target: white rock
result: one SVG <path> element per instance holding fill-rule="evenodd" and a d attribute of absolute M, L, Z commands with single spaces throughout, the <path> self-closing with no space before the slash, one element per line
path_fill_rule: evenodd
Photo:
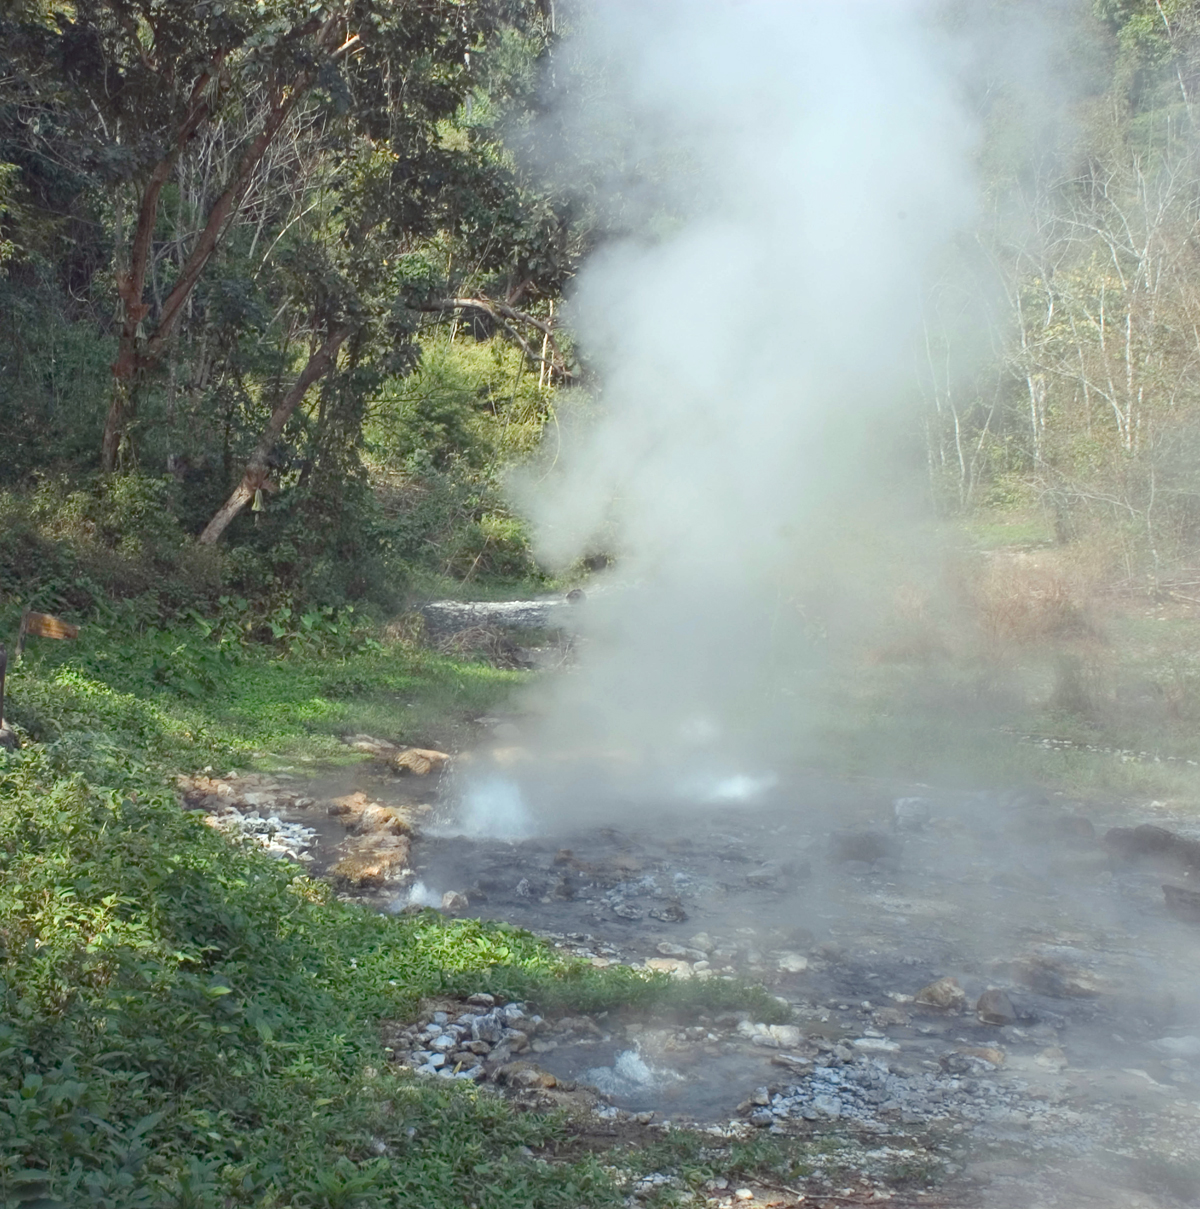
<path fill-rule="evenodd" d="M 893 1053 L 900 1051 L 900 1044 L 883 1037 L 864 1036 L 853 1040 L 851 1044 L 857 1049 L 864 1052 Z"/>
<path fill-rule="evenodd" d="M 795 952 L 786 952 L 779 955 L 777 965 L 782 972 L 789 973 L 801 973 L 808 969 L 808 958 Z"/>
<path fill-rule="evenodd" d="M 769 1029 L 769 1035 L 778 1047 L 791 1048 L 797 1046 L 802 1038 L 801 1030 L 795 1025 L 771 1025 Z"/>
<path fill-rule="evenodd" d="M 1173 1057 L 1189 1059 L 1200 1058 L 1200 1037 L 1190 1035 L 1181 1037 L 1166 1037 L 1155 1040 L 1150 1043 L 1151 1047 L 1160 1052 Z"/>

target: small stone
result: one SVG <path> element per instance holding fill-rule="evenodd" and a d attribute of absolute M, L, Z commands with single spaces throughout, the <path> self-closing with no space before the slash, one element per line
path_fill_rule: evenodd
<path fill-rule="evenodd" d="M 966 995 L 956 979 L 949 977 L 943 977 L 919 990 L 914 997 L 914 1002 L 922 1006 L 931 1007 L 943 1010 L 961 1010 L 967 1003 Z"/>
<path fill-rule="evenodd" d="M 901 1047 L 899 1043 L 883 1038 L 865 1036 L 853 1040 L 852 1044 L 856 1050 L 872 1053 L 895 1053 L 900 1051 Z"/>
<path fill-rule="evenodd" d="M 477 1006 L 492 1007 L 495 1003 L 495 997 L 489 993 L 479 992 L 473 994 L 468 997 L 467 1002 L 472 1005 Z"/>
<path fill-rule="evenodd" d="M 643 919 L 643 914 L 642 910 L 631 904 L 625 903 L 621 903 L 613 907 L 613 913 L 617 916 L 629 920 L 637 921 Z M 518 885 L 518 894 L 521 888 Z"/>
<path fill-rule="evenodd" d="M 1037 1054 L 1034 1060 L 1041 1066 L 1054 1070 L 1062 1070 L 1068 1066 L 1068 1060 L 1064 1051 L 1060 1047 L 1052 1046 L 1044 1049 Z"/>
<path fill-rule="evenodd" d="M 706 954 L 711 953 L 716 946 L 711 936 L 705 932 L 701 932 L 692 937 L 687 941 L 688 945 Z"/>
<path fill-rule="evenodd" d="M 640 1125 L 649 1125 L 653 1120 L 655 1115 L 655 1111 L 645 1111 L 634 1114 L 633 1118 L 634 1122 Z"/>
<path fill-rule="evenodd" d="M 735 1199 L 744 1201 L 753 1200 L 754 1198 L 754 1194 L 749 1188 L 739 1188 L 733 1194 Z"/>
<path fill-rule="evenodd" d="M 651 909 L 649 913 L 650 917 L 662 922 L 677 923 L 685 922 L 688 918 L 687 914 L 679 900 L 673 899 Z"/>
<path fill-rule="evenodd" d="M 659 957 L 646 960 L 645 965 L 647 969 L 656 972 L 668 973 L 675 977 L 682 978 L 690 978 L 692 971 L 688 962 L 672 958 Z"/>
<path fill-rule="evenodd" d="M 998 1068 L 1004 1065 L 1006 1061 L 1006 1053 L 1001 1048 L 991 1046 L 983 1047 L 960 1047 L 958 1052 L 969 1058 L 974 1058 L 988 1063 Z"/>
<path fill-rule="evenodd" d="M 683 959 L 687 957 L 688 950 L 683 946 L 669 942 L 661 942 L 656 945 L 656 951 L 661 955 L 665 957 Z"/>
<path fill-rule="evenodd" d="M 1002 989 L 990 988 L 983 992 L 976 1004 L 976 1014 L 982 1023 L 998 1026 L 1014 1025 L 1018 1019 L 1016 1011 L 1009 997 Z"/>
<path fill-rule="evenodd" d="M 460 913 L 466 911 L 469 907 L 469 902 L 466 896 L 460 892 L 448 891 L 443 896 L 441 902 L 441 910 L 453 913 Z"/>
<path fill-rule="evenodd" d="M 774 1122 L 774 1116 L 768 1109 L 760 1109 L 750 1114 L 749 1119 L 750 1123 L 758 1127 L 771 1126 Z"/>

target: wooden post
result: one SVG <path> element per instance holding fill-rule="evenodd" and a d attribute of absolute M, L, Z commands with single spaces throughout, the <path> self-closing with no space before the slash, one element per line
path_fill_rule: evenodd
<path fill-rule="evenodd" d="M 16 734 L 4 723 L 4 689 L 7 664 L 7 652 L 4 644 L 0 642 L 0 748 L 16 749 L 18 745 Z"/>

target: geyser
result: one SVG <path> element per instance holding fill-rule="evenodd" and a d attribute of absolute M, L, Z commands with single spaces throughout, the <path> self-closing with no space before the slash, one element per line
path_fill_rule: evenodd
<path fill-rule="evenodd" d="M 855 583 L 871 579 L 899 539 L 908 499 L 898 434 L 913 387 L 912 352 L 930 265 L 972 216 L 971 127 L 956 98 L 952 57 L 917 4 L 860 0 L 842 4 L 607 1 L 591 7 L 569 51 L 559 115 L 580 176 L 606 181 L 605 204 L 625 217 L 630 233 L 605 243 L 582 272 L 572 298 L 572 324 L 599 385 L 591 418 L 568 429 L 552 470 L 518 490 L 537 523 L 542 557 L 563 566 L 599 542 L 620 552 L 619 588 L 588 600 L 588 650 L 580 671 L 555 683 L 541 737 L 546 750 L 587 753 L 628 768 L 697 770 L 709 784 L 754 790 L 781 752 L 793 756 L 818 697 L 815 629 L 851 622 Z M 825 600 L 818 619 L 811 604 L 818 590 Z"/>

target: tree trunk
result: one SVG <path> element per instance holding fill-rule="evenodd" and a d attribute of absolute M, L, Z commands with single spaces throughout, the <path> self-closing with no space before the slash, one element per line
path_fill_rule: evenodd
<path fill-rule="evenodd" d="M 156 164 L 142 195 L 129 272 L 119 277 L 118 288 L 125 309 L 116 358 L 112 368 L 114 383 L 102 441 L 102 470 L 111 474 L 117 467 L 122 439 L 134 408 L 136 385 L 141 372 L 157 363 L 167 349 L 170 336 L 208 261 L 228 231 L 229 220 L 238 208 L 263 157 L 291 112 L 317 80 L 318 70 L 314 64 L 303 67 L 289 82 L 275 82 L 267 115 L 257 136 L 247 146 L 228 185 L 211 207 L 204 226 L 163 305 L 155 330 L 146 337 L 138 329 L 150 309 L 143 301 L 146 271 L 157 216 L 159 196 L 180 153 L 210 115 L 209 88 L 225 56 L 222 51 L 193 87 L 192 103 L 168 154 Z M 333 50 L 341 17 L 330 16 L 322 25 L 311 24 L 317 50 Z M 356 36 L 334 51 L 335 57 L 357 42 Z"/>
<path fill-rule="evenodd" d="M 333 331 L 312 355 L 291 389 L 276 406 L 264 431 L 248 462 L 241 481 L 224 504 L 212 518 L 199 538 L 200 544 L 214 544 L 241 510 L 265 484 L 269 475 L 268 459 L 288 420 L 311 386 L 328 372 L 335 362 L 338 351 L 352 330 L 344 327 Z"/>

